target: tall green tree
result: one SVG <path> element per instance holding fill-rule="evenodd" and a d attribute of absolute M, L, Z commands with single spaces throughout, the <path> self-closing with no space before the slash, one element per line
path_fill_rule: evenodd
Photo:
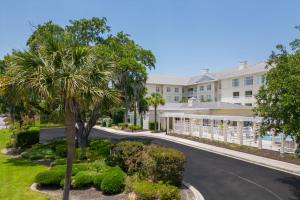
<path fill-rule="evenodd" d="M 146 98 L 149 106 L 153 106 L 154 108 L 154 118 L 155 116 L 154 123 L 155 124 L 154 127 L 155 131 L 158 131 L 157 122 L 157 107 L 160 105 L 164 105 L 165 103 L 165 99 L 158 93 L 153 93 L 148 97 Z"/>
<path fill-rule="evenodd" d="M 257 101 L 257 106 L 255 110 L 258 115 L 263 117 L 260 133 L 265 134 L 268 130 L 272 129 L 276 131 L 276 133 L 283 133 L 287 136 L 292 136 L 296 141 L 299 148 L 300 138 L 300 73 L 300 40 L 296 39 L 290 43 L 290 49 L 286 49 L 283 45 L 277 45 L 277 52 L 273 51 L 268 61 L 268 66 L 269 70 L 266 75 L 266 84 L 261 87 L 256 97 Z M 300 31 L 300 27 L 296 27 L 299 31 Z"/>
<path fill-rule="evenodd" d="M 21 51 L 14 51 L 7 60 L 8 64 L 8 69 L 2 81 L 1 86 L 7 88 L 14 84 L 19 91 L 26 90 L 31 90 L 45 100 L 50 101 L 58 102 L 62 99 L 64 110 L 67 144 L 68 148 L 67 165 L 64 188 L 63 199 L 69 199 L 69 193 L 75 144 L 75 135 L 76 107 L 82 103 L 82 97 L 90 96 L 89 101 L 96 104 L 97 100 L 105 97 L 107 86 L 108 83 L 106 79 L 110 72 L 104 69 L 112 63 L 98 57 L 104 49 L 95 44 L 90 46 L 85 45 L 77 41 L 78 35 L 73 30 L 71 25 L 65 28 L 50 22 L 46 23 L 38 26 L 28 41 L 29 50 Z"/>

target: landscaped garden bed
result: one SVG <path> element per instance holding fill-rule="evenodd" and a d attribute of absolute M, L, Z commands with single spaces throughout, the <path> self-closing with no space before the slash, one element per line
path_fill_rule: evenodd
<path fill-rule="evenodd" d="M 84 149 L 76 148 L 72 174 L 71 190 L 71 195 L 77 196 L 87 200 L 92 199 L 98 195 L 100 199 L 128 199 L 128 195 L 131 194 L 139 199 L 156 199 L 165 200 L 188 199 L 183 191 L 188 190 L 182 188 L 181 182 L 184 170 L 185 157 L 183 153 L 171 148 L 167 148 L 147 143 L 146 141 L 121 141 L 114 143 L 106 139 L 89 140 L 88 146 Z M 61 195 L 65 177 L 67 148 L 65 140 L 55 140 L 44 143 L 36 143 L 36 137 L 31 143 L 29 138 L 16 136 L 17 133 L 12 136 L 12 141 L 9 146 L 16 148 L 16 144 L 23 144 L 19 149 L 21 158 L 29 161 L 33 163 L 39 163 L 49 166 L 47 170 L 40 172 L 35 176 L 33 189 L 45 193 L 54 197 Z M 19 138 L 22 138 L 23 143 L 20 143 Z"/>
<path fill-rule="evenodd" d="M 273 159 L 290 163 L 300 165 L 300 159 L 297 155 L 288 153 L 280 154 L 280 152 L 278 152 L 270 150 L 263 149 L 259 149 L 255 147 L 230 143 L 226 143 L 224 142 L 211 140 L 206 138 L 202 138 L 191 136 L 184 135 L 172 133 L 168 133 L 168 135 L 174 136 L 199 142 L 212 145 L 229 149 L 242 152 L 251 154 L 264 157 Z"/>

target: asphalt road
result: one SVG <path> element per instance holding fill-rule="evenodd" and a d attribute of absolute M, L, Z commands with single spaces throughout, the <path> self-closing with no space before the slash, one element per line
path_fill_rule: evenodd
<path fill-rule="evenodd" d="M 155 138 L 151 138 L 139 137 L 139 139 L 148 139 L 152 143 L 175 148 L 185 153 L 187 159 L 184 176 L 184 180 L 192 185 L 200 191 L 206 200 L 291 200 L 300 200 L 300 177 L 279 171 L 256 165 L 224 156 L 175 143 Z M 91 138 L 109 138 L 113 140 L 133 139 L 137 139 L 137 137 L 131 137 L 121 136 L 106 132 L 94 129 L 91 134 Z M 41 133 L 41 141 L 45 141 L 53 138 L 54 137 L 64 137 L 64 129 L 61 128 L 45 129 Z"/>

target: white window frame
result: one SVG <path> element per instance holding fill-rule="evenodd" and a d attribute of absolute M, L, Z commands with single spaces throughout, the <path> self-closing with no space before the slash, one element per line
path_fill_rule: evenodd
<path fill-rule="evenodd" d="M 244 78 L 244 85 L 247 86 L 253 85 L 253 76 L 248 76 Z"/>
<path fill-rule="evenodd" d="M 241 92 L 237 91 L 235 93 L 234 91 L 232 96 L 234 97 L 232 98 L 239 98 L 240 97 L 239 93 Z M 237 93 L 238 95 L 239 96 L 235 96 L 234 94 Z"/>
<path fill-rule="evenodd" d="M 239 87 L 240 83 L 240 80 L 238 79 L 232 79 L 232 87 Z"/>
<path fill-rule="evenodd" d="M 252 90 L 249 90 L 245 91 L 245 96 L 247 98 L 251 98 L 253 95 L 253 91 Z M 251 92 L 251 95 L 247 95 L 246 93 L 249 92 Z"/>

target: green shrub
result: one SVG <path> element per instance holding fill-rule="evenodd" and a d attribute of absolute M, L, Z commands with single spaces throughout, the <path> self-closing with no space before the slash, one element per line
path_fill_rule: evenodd
<path fill-rule="evenodd" d="M 39 142 L 39 133 L 40 129 L 37 127 L 31 127 L 26 130 L 22 131 L 18 131 L 13 134 L 12 135 L 12 141 L 13 147 L 17 147 L 24 148 L 29 147 Z"/>
<path fill-rule="evenodd" d="M 94 178 L 93 183 L 96 189 L 101 190 L 101 187 L 102 181 L 105 175 L 105 173 L 98 173 L 98 174 L 94 176 Z"/>
<path fill-rule="evenodd" d="M 32 160 L 45 159 L 53 159 L 55 158 L 55 154 L 53 150 L 48 146 L 43 144 L 35 144 L 30 148 L 25 151 L 21 154 L 22 157 L 28 159 Z"/>
<path fill-rule="evenodd" d="M 162 200 L 180 200 L 179 189 L 174 186 L 167 185 L 160 183 L 151 183 L 147 181 L 141 181 L 139 182 L 135 182 L 133 185 L 133 191 L 137 194 L 138 198 L 138 199 L 149 200 L 157 199 Z"/>
<path fill-rule="evenodd" d="M 128 122 L 121 122 L 123 123 L 118 123 L 118 127 L 119 126 L 123 129 L 127 128 L 129 124 Z"/>
<path fill-rule="evenodd" d="M 149 122 L 149 130 L 154 130 L 155 128 L 155 122 Z M 157 121 L 156 124 L 158 125 Z"/>
<path fill-rule="evenodd" d="M 90 169 L 94 171 L 103 173 L 104 172 L 108 171 L 111 167 L 106 164 L 104 160 L 98 160 L 94 161 L 91 165 L 91 168 Z"/>
<path fill-rule="evenodd" d="M 75 188 L 81 188 L 89 186 L 93 184 L 94 177 L 96 174 L 96 172 L 88 171 L 82 171 L 78 172 L 73 178 L 72 176 L 72 186 Z"/>
<path fill-rule="evenodd" d="M 123 121 L 123 117 L 125 112 L 125 109 L 122 107 L 115 107 L 117 108 L 113 108 L 111 112 L 112 114 L 112 122 L 113 124 L 117 124 Z"/>
<path fill-rule="evenodd" d="M 124 182 L 126 175 L 119 167 L 115 167 L 113 168 L 107 172 L 105 174 L 101 183 L 101 190 L 102 190 L 104 194 L 116 194 L 122 192 L 124 188 Z"/>
<path fill-rule="evenodd" d="M 121 167 L 122 169 L 130 174 L 134 174 L 133 173 L 138 171 L 139 170 L 144 158 L 144 145 L 142 142 L 132 141 L 122 141 L 115 144 L 115 145 L 112 149 L 111 158 L 110 156 L 109 163 L 112 165 L 117 165 Z"/>
<path fill-rule="evenodd" d="M 110 154 L 110 153 L 112 146 L 112 142 L 110 140 L 106 139 L 97 139 L 99 140 L 94 140 L 90 141 L 89 147 L 90 145 L 90 150 L 96 151 L 97 155 L 101 156 L 105 158 L 109 156 Z"/>
<path fill-rule="evenodd" d="M 55 146 L 55 153 L 58 157 L 62 157 L 63 158 L 67 157 L 67 145 L 65 144 L 58 144 L 56 145 Z"/>
<path fill-rule="evenodd" d="M 185 158 L 186 160 L 185 155 L 181 152 L 172 148 L 169 148 L 159 147 L 155 145 L 150 145 L 147 150 L 148 154 L 151 157 L 146 160 L 145 161 L 143 165 L 143 170 L 148 178 L 149 178 L 156 182 L 158 181 L 162 181 L 165 183 L 177 186 L 181 185 L 184 170 Z"/>
<path fill-rule="evenodd" d="M 59 187 L 61 182 L 62 179 L 63 181 L 65 174 L 65 172 L 61 170 L 46 170 L 48 171 L 44 171 L 37 174 L 35 178 L 35 182 L 40 186 L 55 186 Z"/>
<path fill-rule="evenodd" d="M 111 127 L 112 125 L 112 119 L 108 117 L 107 118 L 103 118 L 102 121 L 102 126 L 107 127 Z"/>
<path fill-rule="evenodd" d="M 78 172 L 82 171 L 86 171 L 90 170 L 90 164 L 88 163 L 77 163 L 72 165 L 72 174 L 73 176 L 77 174 Z M 51 168 L 52 171 L 60 171 L 65 172 L 66 170 L 66 165 L 56 165 Z"/>
<path fill-rule="evenodd" d="M 60 158 L 55 160 L 51 163 L 51 165 L 52 167 L 58 165 L 66 165 L 66 158 Z"/>
<path fill-rule="evenodd" d="M 132 130 L 141 130 L 141 126 L 137 125 L 129 125 L 128 128 Z"/>

